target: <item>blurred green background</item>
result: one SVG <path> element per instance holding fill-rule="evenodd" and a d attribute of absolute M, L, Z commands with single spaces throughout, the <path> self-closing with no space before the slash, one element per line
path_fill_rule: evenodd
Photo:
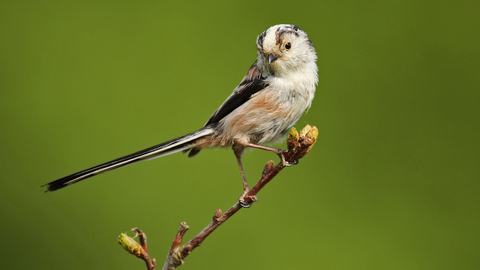
<path fill-rule="evenodd" d="M 145 269 L 143 262 L 124 252 L 116 242 L 117 235 L 137 226 L 148 234 L 151 254 L 162 264 L 181 221 L 189 223 L 188 240 L 206 226 L 217 208 L 227 210 L 241 193 L 241 180 L 232 151 L 206 150 L 194 159 L 178 154 L 124 168 L 88 180 L 55 193 L 43 194 L 42 184 L 200 128 L 243 77 L 256 58 L 255 38 L 270 26 L 281 23 L 295 23 L 307 32 L 317 49 L 320 82 L 311 110 L 295 125 L 301 129 L 306 123 L 319 127 L 321 137 L 311 153 L 296 166 L 286 169 L 259 194 L 259 202 L 235 215 L 188 257 L 182 269 L 375 269 L 480 269 L 479 165 L 480 7 L 479 1 L 396 1 L 204 1 L 196 3 L 167 1 L 1 1 L 0 6 L 0 110 L 1 132 L 0 228 L 3 233 L 0 256 L 1 269 Z M 247 177 L 252 184 L 259 177 L 263 165 L 275 155 L 254 150 L 244 156 Z"/>

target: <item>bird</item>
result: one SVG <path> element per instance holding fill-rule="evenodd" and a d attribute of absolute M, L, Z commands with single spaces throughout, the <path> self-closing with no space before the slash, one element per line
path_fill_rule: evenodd
<path fill-rule="evenodd" d="M 46 187 L 45 193 L 58 190 L 96 175 L 132 164 L 140 161 L 153 159 L 178 152 L 188 153 L 188 157 L 195 157 L 202 149 L 213 148 L 232 148 L 241 172 L 244 194 L 249 191 L 242 163 L 242 156 L 246 148 L 254 148 L 269 151 L 279 155 L 284 162 L 283 150 L 266 146 L 280 141 L 285 138 L 288 132 L 304 113 L 310 108 L 318 82 L 317 56 L 315 48 L 305 31 L 293 24 L 279 24 L 269 28 L 258 36 L 256 41 L 257 57 L 243 79 L 233 92 L 211 116 L 202 128 L 196 131 L 154 146 L 78 172 L 48 183 L 41 187 Z"/>

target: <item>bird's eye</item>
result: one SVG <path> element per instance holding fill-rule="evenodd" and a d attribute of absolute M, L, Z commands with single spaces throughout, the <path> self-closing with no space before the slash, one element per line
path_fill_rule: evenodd
<path fill-rule="evenodd" d="M 289 50 L 291 47 L 291 43 L 290 42 L 286 42 L 284 45 L 285 49 Z"/>

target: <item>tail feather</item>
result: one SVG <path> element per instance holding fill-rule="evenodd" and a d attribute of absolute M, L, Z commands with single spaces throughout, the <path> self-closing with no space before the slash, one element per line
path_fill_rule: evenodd
<path fill-rule="evenodd" d="M 202 129 L 163 143 L 134 153 L 90 168 L 67 176 L 43 185 L 47 188 L 46 192 L 50 191 L 54 191 L 101 173 L 113 170 L 119 168 L 144 160 L 148 160 L 182 151 L 188 150 L 193 144 L 197 140 L 214 132 L 213 128 L 207 127 L 202 128 Z"/>

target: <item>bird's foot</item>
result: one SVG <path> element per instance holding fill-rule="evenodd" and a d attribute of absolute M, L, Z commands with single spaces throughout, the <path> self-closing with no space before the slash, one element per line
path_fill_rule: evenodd
<path fill-rule="evenodd" d="M 287 167 L 298 164 L 298 160 L 294 160 L 294 162 L 292 163 L 286 161 L 285 156 L 289 151 L 290 150 L 284 150 L 278 149 L 278 151 L 276 153 L 279 157 L 281 160 L 281 164 L 286 167 Z"/>
<path fill-rule="evenodd" d="M 258 201 L 258 199 L 256 195 L 249 195 L 249 190 L 250 189 L 246 190 L 240 196 L 238 200 L 241 206 L 245 208 L 250 208 L 253 203 Z"/>

